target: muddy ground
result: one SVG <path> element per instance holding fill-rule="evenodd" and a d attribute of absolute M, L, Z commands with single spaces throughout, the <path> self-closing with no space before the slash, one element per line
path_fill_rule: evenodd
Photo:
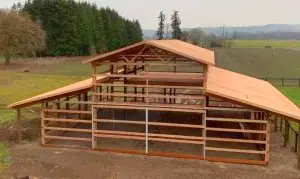
<path fill-rule="evenodd" d="M 10 151 L 12 155 L 12 165 L 2 173 L 2 178 L 6 178 L 32 176 L 43 178 L 72 179 L 81 178 L 85 179 L 98 178 L 124 178 L 128 179 L 143 178 L 172 178 L 176 179 L 189 178 L 269 178 L 300 178 L 300 173 L 296 168 L 296 154 L 290 150 L 282 147 L 282 138 L 279 133 L 273 133 L 271 139 L 271 147 L 270 162 L 268 166 L 258 166 L 220 163 L 197 160 L 192 160 L 157 157 L 150 157 L 138 155 L 121 154 L 101 152 L 86 151 L 82 151 L 70 149 L 46 148 L 40 146 L 37 141 L 10 146 Z"/>

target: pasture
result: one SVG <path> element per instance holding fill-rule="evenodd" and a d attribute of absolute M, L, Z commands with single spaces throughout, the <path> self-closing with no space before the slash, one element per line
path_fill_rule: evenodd
<path fill-rule="evenodd" d="M 300 40 L 285 40 L 271 39 L 269 40 L 233 40 L 232 43 L 232 47 L 237 48 L 265 48 L 266 46 L 270 46 L 273 48 L 294 48 L 300 48 Z"/>

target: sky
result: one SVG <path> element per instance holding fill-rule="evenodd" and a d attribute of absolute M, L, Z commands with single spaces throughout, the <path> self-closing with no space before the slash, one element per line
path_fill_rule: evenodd
<path fill-rule="evenodd" d="M 179 11 L 182 24 L 180 25 L 184 28 L 204 27 L 227 26 L 247 26 L 254 25 L 277 24 L 300 24 L 300 15 L 299 10 L 300 4 L 300 0 L 84 0 L 96 4 L 100 7 L 109 7 L 115 9 L 120 15 L 129 19 L 139 19 L 143 29 L 157 29 L 158 20 L 157 17 L 160 11 L 164 11 L 167 17 L 167 21 L 170 21 L 170 17 L 174 9 L 175 10 Z M 23 2 L 26 0 L 0 0 L 0 8 L 9 8 L 14 3 L 19 2 Z"/>

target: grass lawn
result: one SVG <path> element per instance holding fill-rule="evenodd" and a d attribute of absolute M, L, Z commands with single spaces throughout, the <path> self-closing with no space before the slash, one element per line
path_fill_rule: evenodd
<path fill-rule="evenodd" d="M 232 44 L 232 47 L 245 48 L 265 48 L 265 46 L 272 46 L 272 48 L 300 48 L 300 40 L 279 40 L 272 39 L 268 40 L 234 40 Z"/>
<path fill-rule="evenodd" d="M 5 143 L 0 143 L 0 174 L 4 168 L 8 167 L 11 163 L 11 158 L 10 154 L 8 150 L 7 144 Z"/>

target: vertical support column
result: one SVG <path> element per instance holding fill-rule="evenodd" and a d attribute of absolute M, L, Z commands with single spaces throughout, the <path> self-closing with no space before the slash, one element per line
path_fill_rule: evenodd
<path fill-rule="evenodd" d="M 41 135 L 40 133 L 41 137 L 41 145 L 45 145 L 45 140 L 44 135 L 45 137 L 45 132 L 44 127 L 45 129 L 45 125 L 44 116 L 45 118 L 44 114 L 45 116 L 44 109 L 44 102 L 42 102 L 41 105 L 41 109 L 40 113 L 41 119 L 40 118 L 41 122 Z"/>
<path fill-rule="evenodd" d="M 97 96 L 95 94 L 97 91 L 97 75 L 96 77 L 97 73 L 97 69 L 96 66 L 92 66 L 93 70 L 93 76 L 92 74 L 93 80 L 93 91 L 92 100 L 94 104 L 97 100 Z"/>
<path fill-rule="evenodd" d="M 203 123 L 204 128 L 202 129 L 203 143 L 204 141 L 203 148 L 203 156 L 205 160 L 206 157 L 206 112 L 202 115 Z"/>
<path fill-rule="evenodd" d="M 148 87 L 149 83 L 149 79 L 147 76 L 146 83 L 146 103 L 149 103 L 149 95 L 148 97 L 149 93 L 149 85 Z M 147 74 L 148 72 L 148 65 L 147 65 L 145 70 L 146 72 Z"/>
<path fill-rule="evenodd" d="M 265 157 L 264 162 L 265 160 L 266 164 L 268 164 L 269 158 L 270 141 L 270 139 L 271 125 L 271 121 L 269 117 L 267 117 L 268 123 L 266 125 L 266 138 L 265 153 Z"/>
<path fill-rule="evenodd" d="M 297 169 L 300 170 L 300 145 L 297 145 Z M 300 144 L 300 138 L 298 134 L 297 143 Z"/>
<path fill-rule="evenodd" d="M 110 65 L 110 74 L 114 74 L 114 65 Z M 110 88 L 110 93 L 113 94 L 114 92 L 114 88 L 112 85 Z M 112 101 L 114 101 L 114 98 L 111 94 L 110 99 Z M 115 81 L 111 80 L 111 84 L 115 83 L 113 82 Z"/>
<path fill-rule="evenodd" d="M 145 128 L 145 153 L 148 154 L 148 108 L 146 108 L 145 114 L 145 118 L 146 122 L 144 123 L 146 123 Z"/>
<path fill-rule="evenodd" d="M 289 139 L 289 124 L 287 120 L 284 120 L 285 126 L 284 141 L 284 147 L 287 147 Z"/>
<path fill-rule="evenodd" d="M 278 119 L 276 115 L 273 117 L 275 118 L 274 121 L 275 122 L 274 125 L 274 131 L 277 132 L 278 124 Z"/>
<path fill-rule="evenodd" d="M 81 111 L 82 109 L 81 100 L 82 102 L 81 94 L 78 94 L 78 111 Z M 82 114 L 78 114 L 79 119 L 82 119 Z"/>
<path fill-rule="evenodd" d="M 124 65 L 124 70 L 123 74 L 126 75 L 127 75 L 127 65 Z M 128 77 L 124 77 L 124 84 L 126 85 L 128 83 L 127 78 Z M 124 93 L 126 96 L 127 92 L 127 88 L 128 87 L 124 86 Z M 127 98 L 128 97 L 124 96 L 124 102 L 127 102 Z"/>
<path fill-rule="evenodd" d="M 17 110 L 16 108 L 17 116 L 17 127 L 18 125 L 17 130 L 17 141 L 20 142 L 21 142 L 22 138 L 22 132 L 21 117 L 21 110 L 19 107 Z"/>
<path fill-rule="evenodd" d="M 95 136 L 95 131 L 97 128 L 97 124 L 95 120 L 97 117 L 97 110 L 96 108 L 92 106 L 92 150 L 93 150 L 95 149 L 97 144 Z"/>
<path fill-rule="evenodd" d="M 134 68 L 134 75 L 137 75 L 137 66 L 135 63 Z M 134 87 L 134 94 L 137 95 L 137 87 Z M 136 102 L 137 102 L 137 98 L 135 95 L 134 100 Z M 135 62 L 136 64 L 136 61 Z"/>

